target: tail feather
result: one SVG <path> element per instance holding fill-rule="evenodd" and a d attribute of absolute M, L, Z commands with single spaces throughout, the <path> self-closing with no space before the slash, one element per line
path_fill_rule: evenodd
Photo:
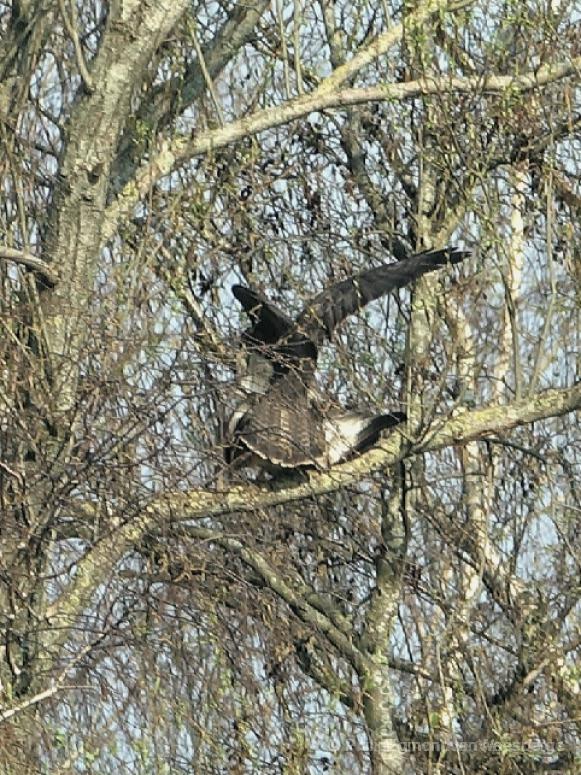
<path fill-rule="evenodd" d="M 407 416 L 402 412 L 392 412 L 372 417 L 366 425 L 360 432 L 356 441 L 355 451 L 361 453 L 368 449 L 377 442 L 382 431 L 395 426 L 405 421 Z"/>
<path fill-rule="evenodd" d="M 345 413 L 328 419 L 325 426 L 327 465 L 333 465 L 354 455 L 366 451 L 378 441 L 381 432 L 402 422 L 407 418 L 403 412 L 393 412 L 374 416 L 351 413 Z"/>

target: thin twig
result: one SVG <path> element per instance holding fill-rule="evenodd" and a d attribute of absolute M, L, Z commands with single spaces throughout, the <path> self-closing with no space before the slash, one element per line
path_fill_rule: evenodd
<path fill-rule="evenodd" d="M 190 25 L 190 31 L 199 65 L 214 106 L 220 127 L 224 127 L 224 119 L 222 111 L 214 85 L 213 81 L 207 68 L 203 52 L 198 39 L 194 22 Z"/>
<path fill-rule="evenodd" d="M 533 370 L 528 390 L 531 395 L 535 392 L 543 369 L 547 361 L 547 355 L 550 350 L 548 346 L 548 340 L 552 322 L 556 296 L 556 284 L 553 263 L 553 180 L 550 170 L 546 186 L 546 234 L 547 266 L 550 288 L 550 297 L 546 310 L 542 333 L 537 344 Z"/>
<path fill-rule="evenodd" d="M 284 78 L 285 88 L 287 99 L 292 98 L 292 93 L 290 81 L 290 76 L 288 62 L 288 49 L 285 36 L 282 0 L 277 0 L 276 5 L 276 11 L 278 22 L 280 38 L 280 44 L 282 55 L 281 57 L 283 65 Z"/>
<path fill-rule="evenodd" d="M 6 721 L 30 707 L 39 703 L 46 699 L 48 699 L 59 691 L 70 688 L 78 688 L 74 686 L 68 686 L 55 684 L 55 685 L 41 692 L 13 707 L 4 711 L 0 711 L 0 724 Z"/>
<path fill-rule="evenodd" d="M 293 37 L 294 59 L 294 67 L 298 94 L 304 94 L 304 88 L 302 72 L 300 40 L 300 32 L 302 20 L 302 13 L 301 0 L 294 0 L 293 19 Z"/>
<path fill-rule="evenodd" d="M 83 54 L 82 49 L 75 25 L 68 16 L 65 6 L 65 0 L 59 0 L 59 6 L 64 26 L 68 33 L 73 44 L 79 73 L 83 82 L 85 88 L 88 93 L 93 93 L 95 87 L 92 79 L 87 67 Z M 76 21 L 76 9 L 73 1 L 71 4 L 71 11 L 73 15 L 73 20 Z"/>

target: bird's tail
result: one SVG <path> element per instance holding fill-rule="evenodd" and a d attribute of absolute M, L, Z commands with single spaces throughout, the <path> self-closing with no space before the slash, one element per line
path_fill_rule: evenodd
<path fill-rule="evenodd" d="M 378 440 L 381 432 L 402 422 L 407 418 L 403 412 L 392 412 L 380 415 L 367 415 L 351 412 L 337 414 L 327 421 L 325 430 L 328 464 L 333 465 L 365 451 L 374 445 Z"/>
<path fill-rule="evenodd" d="M 372 446 L 377 442 L 382 431 L 406 421 L 406 413 L 395 411 L 389 413 L 378 415 L 371 418 L 360 432 L 357 442 L 357 451 L 361 453 Z"/>

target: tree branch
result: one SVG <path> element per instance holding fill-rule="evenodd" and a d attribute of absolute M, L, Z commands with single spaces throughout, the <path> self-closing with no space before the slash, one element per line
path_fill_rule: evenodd
<path fill-rule="evenodd" d="M 313 473 L 308 483 L 272 490 L 250 484 L 221 492 L 199 490 L 166 494 L 145 506 L 138 515 L 126 522 L 90 549 L 77 565 L 77 571 L 69 586 L 47 609 L 47 619 L 58 620 L 51 628 L 51 645 L 57 647 L 66 641 L 69 629 L 85 608 L 94 591 L 111 573 L 115 565 L 131 547 L 141 542 L 147 533 L 156 533 L 158 525 L 173 524 L 236 512 L 250 512 L 257 509 L 295 501 L 335 491 L 358 482 L 373 472 L 387 468 L 406 456 L 437 450 L 452 444 L 459 444 L 523 424 L 566 414 L 581 408 L 581 382 L 570 388 L 552 389 L 509 405 L 499 405 L 462 413 L 445 421 L 434 431 L 425 435 L 421 442 L 406 449 L 400 434 L 395 433 L 381 446 L 376 447 L 354 461 L 337 466 L 329 471 Z M 241 555 L 249 550 L 240 542 L 214 530 L 206 530 L 205 540 L 227 542 L 221 544 Z M 88 503 L 79 508 L 87 521 L 94 518 L 95 505 Z M 294 594 L 281 588 L 290 602 Z M 337 632 L 336 640 L 346 638 L 343 633 L 333 628 Z M 256 573 L 267 573 L 257 562 Z M 249 564 L 255 560 L 248 554 Z M 321 615 L 313 609 L 313 617 Z"/>
<path fill-rule="evenodd" d="M 230 144 L 240 139 L 283 124 L 315 111 L 343 104 L 340 97 L 339 87 L 380 56 L 386 53 L 407 34 L 421 25 L 434 13 L 444 9 L 447 0 L 427 0 L 405 18 L 405 22 L 394 26 L 374 39 L 347 62 L 339 67 L 310 94 L 300 95 L 279 107 L 270 106 L 232 123 L 228 126 L 198 134 L 193 142 L 189 138 L 177 137 L 171 143 L 167 142 L 157 155 L 137 172 L 134 178 L 128 182 L 116 201 L 108 208 L 103 233 L 103 240 L 106 241 L 112 237 L 120 220 L 130 215 L 132 208 L 160 178 L 167 174 L 178 165 L 193 157 Z M 348 88 L 346 92 L 357 91 Z"/>
<path fill-rule="evenodd" d="M 0 246 L 0 259 L 14 262 L 27 267 L 35 272 L 47 283 L 53 287 L 57 282 L 57 275 L 48 264 L 41 259 L 29 253 L 20 250 L 14 249 L 4 246 Z"/>
<path fill-rule="evenodd" d="M 84 313 L 94 290 L 93 281 L 99 265 L 100 247 L 103 243 L 100 227 L 105 210 L 111 167 L 121 133 L 131 109 L 135 85 L 141 82 L 152 55 L 187 10 L 188 0 L 142 0 L 140 13 L 135 13 L 135 3 L 114 3 L 97 52 L 91 63 L 92 93 L 81 88 L 73 104 L 67 124 L 67 140 L 60 161 L 47 221 L 49 225 L 44 244 L 44 253 L 59 269 L 60 281 L 52 293 L 44 295 L 43 301 L 55 410 L 65 411 L 74 405 L 79 375 L 79 357 L 86 335 Z"/>
<path fill-rule="evenodd" d="M 255 33 L 256 25 L 268 6 L 268 0 L 261 0 L 250 5 L 241 4 L 234 6 L 231 13 L 210 44 L 201 47 L 201 54 L 205 62 L 207 77 L 201 70 L 201 59 L 197 58 L 187 68 L 184 74 L 170 79 L 152 88 L 148 95 L 148 99 L 141 104 L 138 111 L 125 128 L 120 143 L 118 156 L 113 165 L 112 177 L 114 181 L 114 188 L 117 192 L 130 180 L 138 163 L 134 156 L 134 147 L 137 139 L 135 127 L 146 127 L 154 134 L 163 131 L 172 120 L 190 106 L 203 94 L 206 84 L 205 77 L 216 79 L 236 53 L 245 46 Z"/>
<path fill-rule="evenodd" d="M 75 56 L 80 75 L 86 90 L 91 94 L 94 90 L 94 85 L 85 61 L 81 45 L 75 24 L 76 22 L 76 7 L 73 1 L 71 5 L 71 12 L 73 16 L 72 21 L 69 17 L 65 5 L 65 0 L 58 0 L 59 7 L 64 25 L 72 41 L 75 53 Z"/>
<path fill-rule="evenodd" d="M 221 532 L 205 528 L 192 528 L 191 533 L 200 539 L 213 542 L 225 549 L 236 554 L 247 565 L 291 608 L 301 621 L 311 626 L 326 637 L 349 662 L 355 671 L 361 676 L 368 668 L 367 660 L 359 649 L 355 647 L 350 637 L 332 623 L 331 619 L 308 602 L 303 595 L 295 590 L 274 570 L 260 553 L 251 549 L 238 539 L 226 536 Z"/>
<path fill-rule="evenodd" d="M 299 96 L 278 107 L 269 107 L 242 118 L 222 128 L 194 134 L 194 138 L 181 136 L 165 144 L 154 158 L 140 169 L 133 180 L 126 185 L 119 197 L 107 210 L 104 225 L 103 236 L 106 241 L 113 236 L 120 220 L 130 215 L 134 205 L 141 200 L 157 181 L 181 164 L 192 158 L 228 145 L 248 136 L 288 123 L 311 113 L 333 108 L 351 106 L 376 101 L 401 100 L 446 93 L 522 93 L 578 73 L 581 68 L 581 55 L 570 62 L 554 65 L 547 65 L 519 76 L 492 76 L 454 77 L 430 76 L 413 81 L 362 88 L 347 88 L 335 91 L 328 86 L 329 82 L 341 68 L 311 93 Z M 344 75 L 343 80 L 353 73 L 350 68 Z M 382 47 L 378 54 L 385 53 Z"/>

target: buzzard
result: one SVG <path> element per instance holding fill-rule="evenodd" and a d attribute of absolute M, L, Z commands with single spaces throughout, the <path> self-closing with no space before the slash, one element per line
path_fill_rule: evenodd
<path fill-rule="evenodd" d="M 463 260 L 470 252 L 450 248 L 416 254 L 395 263 L 381 265 L 334 284 L 310 300 L 295 319 L 290 318 L 256 290 L 240 285 L 233 286 L 232 291 L 250 319 L 251 325 L 242 335 L 244 365 L 238 376 L 238 402 L 228 422 L 227 431 L 226 461 L 238 465 L 257 465 L 271 472 L 308 467 L 326 468 L 361 453 L 377 442 L 380 432 L 405 420 L 405 414 L 397 411 L 378 414 L 356 412 L 338 408 L 316 390 L 315 377 L 318 349 L 344 319 L 392 290 L 403 287 L 422 275 L 449 263 L 454 264 Z"/>

